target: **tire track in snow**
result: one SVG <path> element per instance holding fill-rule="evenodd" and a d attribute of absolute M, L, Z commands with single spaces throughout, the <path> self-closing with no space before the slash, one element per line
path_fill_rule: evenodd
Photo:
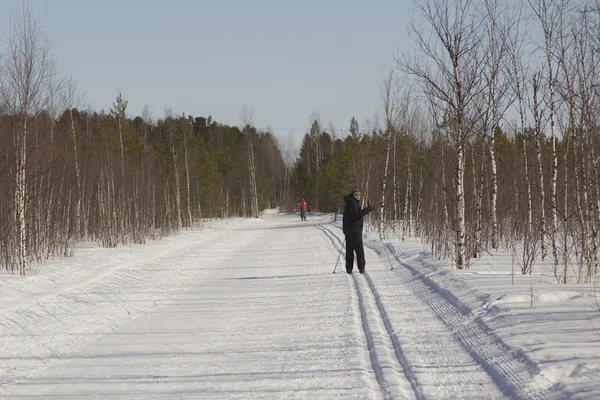
<path fill-rule="evenodd" d="M 48 367 L 53 361 L 69 355 L 85 344 L 104 334 L 114 331 L 138 316 L 149 313 L 175 299 L 184 291 L 190 280 L 199 279 L 206 275 L 206 269 L 198 267 L 190 268 L 195 259 L 209 265 L 217 263 L 228 257 L 247 242 L 252 240 L 252 234 L 239 229 L 233 232 L 227 230 L 205 237 L 199 232 L 201 240 L 183 244 L 163 255 L 131 264 L 127 261 L 92 279 L 38 299 L 34 302 L 0 313 L 0 396 L 4 386 L 30 375 L 38 369 Z M 219 246 L 227 251 L 207 251 L 218 241 L 231 241 L 231 246 Z M 185 264 L 189 268 L 181 268 Z"/>
<path fill-rule="evenodd" d="M 392 246 L 388 244 L 386 248 L 403 268 L 399 268 L 397 272 L 412 290 L 418 298 L 427 303 L 440 319 L 453 331 L 454 335 L 465 349 L 486 371 L 496 384 L 508 396 L 515 399 L 549 400 L 571 398 L 570 394 L 565 392 L 540 375 L 538 366 L 532 361 L 520 350 L 513 349 L 502 341 L 482 320 L 480 316 L 475 316 L 468 307 L 461 303 L 454 295 L 440 287 L 432 280 L 421 273 L 413 266 L 403 260 L 401 255 L 397 254 Z M 380 254 L 381 250 L 372 248 Z"/>

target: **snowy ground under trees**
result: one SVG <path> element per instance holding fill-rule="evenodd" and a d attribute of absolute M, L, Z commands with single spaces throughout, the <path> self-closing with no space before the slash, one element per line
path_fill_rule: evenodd
<path fill-rule="evenodd" d="M 336 275 L 332 274 L 343 239 L 340 221 L 334 222 L 331 215 L 309 215 L 306 223 L 297 216 L 268 212 L 260 219 L 212 221 L 199 228 L 141 246 L 105 249 L 90 244 L 78 246 L 73 257 L 53 260 L 41 265 L 38 275 L 27 277 L 0 275 L 0 399 L 63 398 L 318 399 L 600 399 L 600 319 L 593 285 L 556 285 L 543 269 L 532 276 L 511 276 L 513 262 L 509 253 L 499 253 L 477 260 L 468 271 L 451 270 L 448 260 L 432 261 L 422 244 L 389 238 L 385 246 L 373 236 L 365 238 L 367 274 L 347 276 L 341 256 Z"/>

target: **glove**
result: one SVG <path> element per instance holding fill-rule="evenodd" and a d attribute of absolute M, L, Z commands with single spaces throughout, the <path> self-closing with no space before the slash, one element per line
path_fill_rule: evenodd
<path fill-rule="evenodd" d="M 369 201 L 367 207 L 370 213 L 371 212 L 372 212 L 374 208 L 373 207 L 370 203 Z"/>

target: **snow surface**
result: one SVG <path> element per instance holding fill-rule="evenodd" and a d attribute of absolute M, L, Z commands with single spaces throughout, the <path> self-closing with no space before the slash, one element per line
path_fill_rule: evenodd
<path fill-rule="evenodd" d="M 39 274 L 27 278 L 0 274 L 0 399 L 44 398 L 195 399 L 600 399 L 600 318 L 593 285 L 558 285 L 541 265 L 532 276 L 513 275 L 512 254 L 500 252 L 481 257 L 469 270 L 452 270 L 448 260 L 435 260 L 422 244 L 390 237 L 383 242 L 370 233 L 365 240 L 367 273 L 347 275 L 339 251 L 343 241 L 340 221 L 333 221 L 333 216 L 309 214 L 305 223 L 298 216 L 270 211 L 258 219 L 234 219 L 204 223 L 204 227 L 145 244 L 105 250 L 93 244 L 80 244 L 73 257 L 52 260 L 39 266 Z"/>

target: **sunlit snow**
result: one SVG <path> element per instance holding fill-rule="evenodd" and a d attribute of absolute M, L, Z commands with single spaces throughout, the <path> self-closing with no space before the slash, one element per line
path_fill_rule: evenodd
<path fill-rule="evenodd" d="M 531 276 L 512 275 L 516 264 L 510 252 L 498 252 L 474 261 L 469 270 L 451 270 L 451 260 L 433 260 L 425 245 L 416 241 L 402 242 L 391 233 L 383 242 L 371 231 L 365 235 L 367 274 L 346 275 L 343 263 L 341 222 L 326 214 L 309 214 L 306 223 L 298 215 L 269 212 L 258 219 L 237 219 L 203 222 L 203 226 L 143 245 L 104 249 L 88 242 L 77 246 L 73 257 L 53 260 L 40 265 L 38 275 L 25 277 L 0 275 L 0 398 L 251 399 L 600 399 L 600 319 L 593 285 L 557 285 L 543 265 L 537 266 Z"/>

